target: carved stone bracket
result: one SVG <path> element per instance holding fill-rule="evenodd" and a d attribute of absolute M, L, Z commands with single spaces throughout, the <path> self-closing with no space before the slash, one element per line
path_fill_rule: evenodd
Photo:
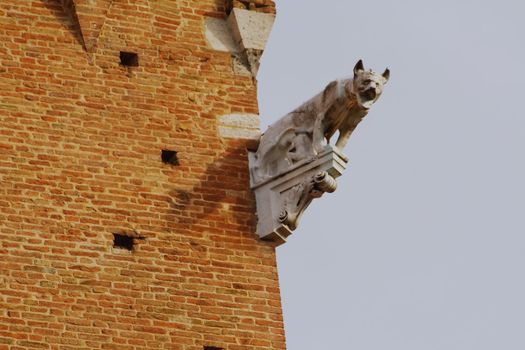
<path fill-rule="evenodd" d="M 258 222 L 257 233 L 261 239 L 275 242 L 279 244 L 285 243 L 288 236 L 297 228 L 301 215 L 313 200 L 320 197 L 326 192 L 330 193 L 335 191 L 337 184 L 335 179 L 341 175 L 345 169 L 347 164 L 346 157 L 330 146 L 326 146 L 324 150 L 316 157 L 299 162 L 285 172 L 276 177 L 255 183 L 253 176 L 251 186 L 256 198 Z M 255 153 L 249 153 L 250 163 L 255 162 Z"/>

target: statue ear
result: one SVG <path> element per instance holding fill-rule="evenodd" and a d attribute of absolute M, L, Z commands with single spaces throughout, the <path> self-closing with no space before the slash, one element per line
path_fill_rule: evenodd
<path fill-rule="evenodd" d="M 389 80 L 390 76 L 390 70 L 387 68 L 382 75 L 385 79 L 385 83 Z"/>
<path fill-rule="evenodd" d="M 363 63 L 362 60 L 359 60 L 356 64 L 354 68 L 354 74 L 355 76 L 358 72 L 359 71 L 363 71 L 364 69 Z"/>

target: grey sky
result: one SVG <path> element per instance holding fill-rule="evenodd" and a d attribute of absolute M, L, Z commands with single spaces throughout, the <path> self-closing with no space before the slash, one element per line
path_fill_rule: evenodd
<path fill-rule="evenodd" d="M 306 213 L 300 226 L 286 244 L 277 250 L 289 350 L 318 349 L 397 350 L 521 350 L 525 349 L 525 120 L 525 3 L 517 0 L 481 1 L 455 0 L 421 1 L 278 0 L 278 18 L 263 59 L 259 77 L 259 95 L 263 128 L 321 90 L 330 80 L 349 75 L 356 61 L 362 57 L 366 66 L 381 72 L 388 66 L 393 73 L 383 95 L 353 135 L 345 151 L 350 158 L 349 168 L 339 180 L 339 190 L 315 202 Z"/>

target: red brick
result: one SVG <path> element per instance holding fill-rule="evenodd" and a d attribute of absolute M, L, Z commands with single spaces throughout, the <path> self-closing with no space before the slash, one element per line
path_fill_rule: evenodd
<path fill-rule="evenodd" d="M 201 350 L 205 344 L 232 350 L 284 350 L 285 344 L 274 248 L 256 238 L 252 197 L 249 187 L 245 141 L 219 138 L 217 118 L 230 113 L 258 113 L 255 80 L 233 73 L 230 54 L 208 49 L 202 28 L 205 16 L 224 18 L 231 7 L 244 7 L 255 11 L 275 13 L 273 0 L 215 1 L 77 0 L 0 0 L 0 272 L 0 294 L 3 298 L 0 313 L 0 349 L 152 349 Z M 135 236 L 134 251 L 112 247 L 115 232 Z M 139 68 L 120 67 L 119 51 L 130 51 L 139 53 Z M 164 165 L 159 157 L 162 149 L 178 150 L 179 166 Z M 77 18 L 70 6 L 76 3 Z"/>

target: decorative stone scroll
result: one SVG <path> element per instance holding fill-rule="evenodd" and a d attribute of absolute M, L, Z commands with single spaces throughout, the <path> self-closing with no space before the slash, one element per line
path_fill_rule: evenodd
<path fill-rule="evenodd" d="M 251 186 L 256 198 L 258 220 L 257 233 L 261 239 L 274 241 L 278 244 L 284 243 L 286 239 L 297 227 L 301 216 L 313 199 L 321 197 L 325 192 L 335 192 L 337 185 L 336 179 L 345 170 L 348 159 L 342 152 L 356 126 L 368 114 L 368 110 L 381 94 L 390 74 L 388 69 L 381 75 L 371 71 L 365 71 L 361 60 L 354 66 L 354 78 L 333 81 L 320 93 L 270 126 L 261 137 L 257 151 L 249 154 Z M 334 145 L 330 145 L 330 139 L 336 132 L 340 133 Z"/>

